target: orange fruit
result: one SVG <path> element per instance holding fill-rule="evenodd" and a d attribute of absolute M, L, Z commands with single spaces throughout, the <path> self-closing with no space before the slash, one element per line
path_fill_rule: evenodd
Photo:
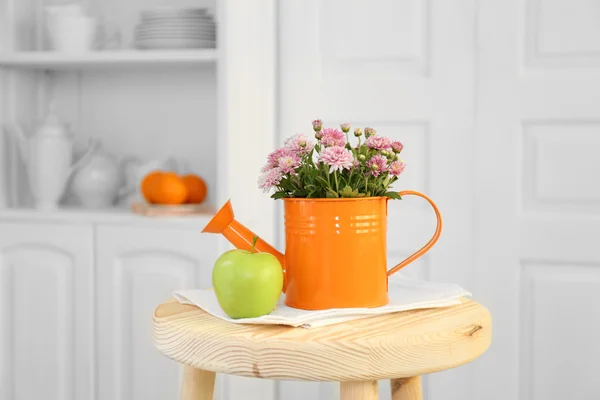
<path fill-rule="evenodd" d="M 181 178 L 176 173 L 168 172 L 160 175 L 160 176 L 152 193 L 152 197 L 155 203 L 167 205 L 174 205 L 183 204 L 187 197 L 187 189 Z"/>
<path fill-rule="evenodd" d="M 148 203 L 154 203 L 155 201 L 153 197 L 153 194 L 158 182 L 158 181 L 163 173 L 162 171 L 152 171 L 145 176 L 141 182 L 141 193 Z"/>
<path fill-rule="evenodd" d="M 206 183 L 202 178 L 197 175 L 193 174 L 189 174 L 182 177 L 183 182 L 187 189 L 187 196 L 186 203 L 190 203 L 199 204 L 203 202 L 206 198 L 207 194 L 207 187 Z"/>

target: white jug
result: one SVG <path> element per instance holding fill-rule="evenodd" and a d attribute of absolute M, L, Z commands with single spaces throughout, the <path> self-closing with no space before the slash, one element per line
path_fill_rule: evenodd
<path fill-rule="evenodd" d="M 20 127 L 16 124 L 11 124 L 11 131 L 17 138 L 20 152 L 27 169 L 29 186 L 35 201 L 36 208 L 43 210 L 52 210 L 56 209 L 64 191 L 67 180 L 77 167 L 86 161 L 89 151 L 76 163 L 72 163 L 73 141 L 68 135 L 64 127 L 59 121 L 56 115 L 50 112 L 42 123 L 31 137 L 27 138 Z"/>

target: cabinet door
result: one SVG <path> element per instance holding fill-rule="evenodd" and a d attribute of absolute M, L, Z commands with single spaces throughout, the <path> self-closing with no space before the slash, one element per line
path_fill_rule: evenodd
<path fill-rule="evenodd" d="M 71 400 L 92 398 L 92 305 L 91 286 L 93 255 L 92 227 L 1 222 L 0 227 L 0 399 L 25 400 L 34 399 Z"/>
<path fill-rule="evenodd" d="M 174 362 L 163 356 L 154 348 L 151 337 L 152 312 L 158 304 L 171 297 L 173 291 L 181 288 L 210 287 L 212 266 L 217 256 L 217 238 L 213 235 L 201 235 L 199 230 L 152 228 L 144 227 L 102 226 L 97 229 L 97 267 L 96 296 L 99 358 L 98 385 L 101 400 L 130 400 L 173 399 L 178 395 L 182 369 Z"/>

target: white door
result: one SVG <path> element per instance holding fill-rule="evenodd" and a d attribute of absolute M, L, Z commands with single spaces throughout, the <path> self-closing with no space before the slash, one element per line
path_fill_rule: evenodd
<path fill-rule="evenodd" d="M 62 400 L 91 399 L 93 395 L 92 378 L 93 355 L 92 336 L 92 299 L 93 237 L 91 227 L 0 222 L 0 399 L 23 400 L 37 399 Z"/>
<path fill-rule="evenodd" d="M 200 235 L 200 229 L 194 230 L 147 227 L 101 226 L 97 228 L 96 255 L 96 288 L 97 358 L 98 368 L 97 383 L 99 400 L 127 400 L 174 399 L 178 397 L 182 370 L 177 363 L 160 354 L 153 346 L 151 337 L 152 315 L 156 306 L 171 297 L 174 290 L 185 288 L 211 287 L 212 262 L 216 257 L 217 236 Z"/>
<path fill-rule="evenodd" d="M 310 0 L 280 2 L 279 49 L 281 123 L 279 127 L 281 138 L 299 132 L 311 133 L 310 121 L 320 117 L 328 127 L 347 121 L 358 127 L 372 126 L 381 134 L 402 141 L 405 146 L 402 156 L 408 166 L 395 188 L 423 191 L 436 201 L 444 216 L 445 225 L 441 240 L 430 253 L 406 269 L 405 273 L 441 281 L 453 281 L 470 288 L 472 205 L 471 195 L 473 118 L 474 62 L 473 30 L 475 9 L 473 0 L 436 1 L 414 0 Z M 432 235 L 436 219 L 424 200 L 406 197 L 403 201 L 391 202 L 388 241 L 390 267 L 419 248 Z M 468 399 L 471 365 L 425 378 L 424 389 L 426 397 L 433 399 Z M 277 392 L 279 399 L 329 399 L 337 385 L 280 383 Z M 380 386 L 380 399 L 390 399 L 389 384 L 383 381 Z"/>
<path fill-rule="evenodd" d="M 481 358 L 474 381 L 474 398 L 493 400 L 497 399 L 548 400 L 574 399 L 589 400 L 600 398 L 600 300 L 600 164 L 597 159 L 600 152 L 600 2 L 592 0 L 490 0 L 480 2 L 478 31 L 479 63 L 477 152 L 477 215 L 474 247 L 476 251 L 477 297 L 490 308 L 494 322 L 494 335 L 491 349 Z"/>

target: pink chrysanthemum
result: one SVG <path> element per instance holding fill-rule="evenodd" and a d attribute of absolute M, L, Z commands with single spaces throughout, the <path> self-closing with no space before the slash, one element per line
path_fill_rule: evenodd
<path fill-rule="evenodd" d="M 308 138 L 306 138 L 304 134 L 298 134 L 288 138 L 284 143 L 284 147 L 291 150 L 296 153 L 302 155 L 310 153 L 314 146 L 314 143 L 310 142 Z"/>
<path fill-rule="evenodd" d="M 376 177 L 382 173 L 386 172 L 387 168 L 387 159 L 380 155 L 375 155 L 368 161 L 367 161 L 366 165 L 369 171 L 368 173 Z"/>
<path fill-rule="evenodd" d="M 395 153 L 400 153 L 404 147 L 402 143 L 398 141 L 395 141 L 391 143 L 391 145 L 392 151 Z"/>
<path fill-rule="evenodd" d="M 280 168 L 276 167 L 277 168 L 272 168 L 266 171 L 259 177 L 258 184 L 259 189 L 263 190 L 265 193 L 270 191 L 274 187 L 278 185 L 281 181 L 282 175 Z"/>
<path fill-rule="evenodd" d="M 405 163 L 401 160 L 397 160 L 397 161 L 392 162 L 389 167 L 389 174 L 393 176 L 399 176 L 404 171 L 405 167 Z"/>
<path fill-rule="evenodd" d="M 288 155 L 281 157 L 279 160 L 279 167 L 282 173 L 286 174 L 287 173 L 295 174 L 295 168 L 299 167 L 300 165 L 300 158 L 296 155 Z"/>
<path fill-rule="evenodd" d="M 346 142 L 344 133 L 337 129 L 333 128 L 326 128 L 322 130 L 322 136 L 321 141 L 322 145 L 326 147 L 335 146 L 345 146 Z"/>
<path fill-rule="evenodd" d="M 262 168 L 261 172 L 265 172 L 273 168 L 279 167 L 279 162 L 282 157 L 295 155 L 293 151 L 289 148 L 283 147 L 272 152 L 268 155 L 267 160 L 267 164 Z"/>
<path fill-rule="evenodd" d="M 354 157 L 351 151 L 341 146 L 331 146 L 333 147 L 328 147 L 321 151 L 319 158 L 319 160 L 330 166 L 330 173 L 337 170 L 341 171 L 344 169 L 350 169 L 353 165 Z"/>
<path fill-rule="evenodd" d="M 368 138 L 366 142 L 367 146 L 372 149 L 381 150 L 390 150 L 391 148 L 391 140 L 388 138 L 376 135 L 368 137 Z"/>

